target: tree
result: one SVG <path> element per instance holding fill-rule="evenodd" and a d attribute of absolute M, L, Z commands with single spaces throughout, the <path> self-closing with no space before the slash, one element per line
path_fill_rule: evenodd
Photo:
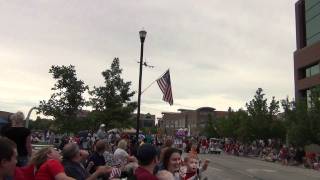
<path fill-rule="evenodd" d="M 30 121 L 29 128 L 33 130 L 45 130 L 52 129 L 53 121 L 49 119 L 45 119 L 41 118 L 38 116 L 35 121 Z"/>
<path fill-rule="evenodd" d="M 217 122 L 218 124 L 218 132 L 221 136 L 226 137 L 233 138 L 237 138 L 236 135 L 235 130 L 238 129 L 240 122 L 239 123 L 239 118 L 237 117 L 237 113 L 235 112 L 230 108 L 229 107 L 227 117 L 222 118 Z"/>
<path fill-rule="evenodd" d="M 130 102 L 131 98 L 135 93 L 134 91 L 130 91 L 131 82 L 126 82 L 121 78 L 122 70 L 120 66 L 119 58 L 114 58 L 110 68 L 102 72 L 102 76 L 104 77 L 104 86 L 98 87 L 94 87 L 94 90 L 88 92 L 91 96 L 89 103 L 94 109 L 90 116 L 90 117 L 94 118 L 97 124 L 104 123 L 110 128 L 117 127 L 130 127 L 130 119 L 134 110 L 137 106 L 136 102 Z"/>
<path fill-rule="evenodd" d="M 294 102 L 289 102 L 288 99 L 282 101 L 282 106 L 285 111 L 284 118 L 286 123 L 289 142 L 296 145 L 301 146 L 307 145 L 313 143 L 320 144 L 320 121 L 319 123 L 320 115 L 320 99 L 319 101 L 320 93 L 320 87 L 316 87 L 311 90 L 310 98 L 306 99 L 307 98 L 301 98 Z"/>
<path fill-rule="evenodd" d="M 286 109 L 285 114 L 286 124 L 288 125 L 287 132 L 290 144 L 291 143 L 300 146 L 305 146 L 303 145 L 311 143 L 307 141 L 311 140 L 310 139 L 309 123 L 308 113 L 306 101 L 302 100 L 295 102 L 294 107 L 290 108 L 291 109 Z"/>
<path fill-rule="evenodd" d="M 223 137 L 227 137 L 239 140 L 243 142 L 248 142 L 253 140 L 260 139 L 277 138 L 284 139 L 286 131 L 285 126 L 283 122 L 279 120 L 278 116 L 279 112 L 279 101 L 275 100 L 275 97 L 272 97 L 269 107 L 262 89 L 258 88 L 254 97 L 250 102 L 246 103 L 247 110 L 240 109 L 237 111 L 233 111 L 230 107 L 227 116 L 218 121 L 217 128 L 219 134 Z"/>
<path fill-rule="evenodd" d="M 279 119 L 278 117 L 280 105 L 280 102 L 275 100 L 275 96 L 274 98 L 273 96 L 269 106 L 269 114 L 268 121 L 270 122 L 269 129 L 269 138 L 275 138 L 285 140 L 286 130 L 285 122 L 281 121 L 280 117 Z"/>
<path fill-rule="evenodd" d="M 312 132 L 313 139 L 311 140 L 315 143 L 320 144 L 320 86 L 314 87 L 316 88 L 311 89 L 310 100 L 310 105 L 308 113 L 309 113 L 310 125 L 309 123 L 311 134 Z"/>
<path fill-rule="evenodd" d="M 208 114 L 208 124 L 205 126 L 204 131 L 204 135 L 207 137 L 214 138 L 219 137 L 219 135 L 217 131 L 217 119 L 212 117 L 212 115 L 210 114 Z"/>
<path fill-rule="evenodd" d="M 259 139 L 266 139 L 270 133 L 269 130 L 269 126 L 270 122 L 268 116 L 268 112 L 267 99 L 263 97 L 266 95 L 263 92 L 262 88 L 258 88 L 254 97 L 249 103 L 246 103 L 247 111 L 251 120 L 253 124 L 251 125 L 254 127 L 253 132 L 254 136 Z"/>
<path fill-rule="evenodd" d="M 83 94 L 88 88 L 82 80 L 78 80 L 76 76 L 76 71 L 74 65 L 64 66 L 54 66 L 54 64 L 48 72 L 52 75 L 56 82 L 51 90 L 55 91 L 54 92 L 48 101 L 40 101 L 39 110 L 42 113 L 47 116 L 53 116 L 55 121 L 54 121 L 57 128 L 61 131 L 66 132 L 75 131 L 74 127 L 74 123 L 77 118 L 77 114 L 82 108 L 85 104 L 85 99 L 83 98 Z"/>
<path fill-rule="evenodd" d="M 279 122 L 278 117 L 277 118 L 279 111 L 279 101 L 276 101 L 274 96 L 272 99 L 268 107 L 267 100 L 268 99 L 264 98 L 265 94 L 264 94 L 262 89 L 258 88 L 254 97 L 249 103 L 246 103 L 247 111 L 252 124 L 253 130 L 253 134 L 256 139 L 280 138 L 284 138 L 285 132 L 284 127 L 282 122 Z"/>
<path fill-rule="evenodd" d="M 248 114 L 245 110 L 241 109 L 240 109 L 236 112 L 235 116 L 238 122 L 238 124 L 235 130 L 235 135 L 239 141 L 240 140 L 242 142 L 247 143 L 255 139 L 253 132 L 254 127 L 251 120 L 253 119 L 249 118 Z"/>
<path fill-rule="evenodd" d="M 276 101 L 274 96 L 273 96 L 269 106 L 268 108 L 269 110 L 269 114 L 268 112 L 269 116 L 269 119 L 274 120 L 276 120 L 276 118 L 279 112 L 279 106 L 280 108 L 279 103 L 279 101 Z"/>

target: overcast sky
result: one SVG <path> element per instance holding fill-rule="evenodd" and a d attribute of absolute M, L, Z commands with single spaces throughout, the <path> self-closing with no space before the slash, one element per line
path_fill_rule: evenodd
<path fill-rule="evenodd" d="M 26 113 L 33 106 L 37 106 L 40 100 L 45 100 L 49 99 L 54 81 L 48 72 L 51 65 L 75 65 L 78 77 L 91 87 L 103 85 L 102 71 L 109 67 L 114 57 L 119 57 L 124 79 L 132 82 L 132 89 L 137 91 L 139 67 L 138 61 L 140 54 L 140 42 L 138 33 L 143 27 L 147 32 L 144 53 L 145 60 L 156 68 L 143 68 L 143 89 L 156 79 L 170 67 L 174 101 L 177 105 L 172 106 L 162 101 L 162 94 L 156 83 L 143 94 L 141 111 L 156 114 L 158 118 L 162 111 L 175 111 L 180 108 L 198 108 L 204 106 L 214 107 L 218 110 L 226 110 L 230 107 L 237 109 L 245 106 L 245 103 L 251 100 L 257 88 L 262 87 L 269 98 L 274 96 L 278 99 L 294 98 L 293 54 L 295 46 L 294 0 L 274 0 L 270 1 L 256 0 L 233 0 L 229 1 L 221 0 L 163 0 L 159 1 L 151 0 L 46 0 L 10 1 L 0 0 L 0 111 L 14 112 L 21 110 Z M 132 100 L 138 100 L 136 95 Z"/>

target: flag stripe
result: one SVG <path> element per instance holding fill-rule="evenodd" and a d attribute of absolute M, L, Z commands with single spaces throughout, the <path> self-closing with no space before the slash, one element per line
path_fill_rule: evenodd
<path fill-rule="evenodd" d="M 165 93 L 166 89 L 166 84 L 163 79 L 159 79 L 157 82 L 162 92 Z"/>
<path fill-rule="evenodd" d="M 157 80 L 157 83 L 163 94 L 163 100 L 167 102 L 171 105 L 173 105 L 173 99 L 171 85 L 170 74 L 168 69 L 167 71 L 162 77 Z"/>
<path fill-rule="evenodd" d="M 163 79 L 160 79 L 159 84 L 160 82 L 160 87 L 163 93 L 165 93 L 166 89 L 166 84 Z"/>

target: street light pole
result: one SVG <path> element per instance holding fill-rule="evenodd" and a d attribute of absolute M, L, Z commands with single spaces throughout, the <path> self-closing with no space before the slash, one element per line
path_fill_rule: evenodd
<path fill-rule="evenodd" d="M 26 118 L 26 122 L 25 127 L 28 128 L 30 119 L 31 112 L 35 109 L 39 109 L 36 107 L 32 107 L 29 111 L 27 117 Z"/>
<path fill-rule="evenodd" d="M 139 77 L 139 81 L 138 98 L 138 103 L 137 116 L 137 120 L 136 137 L 136 142 L 138 145 L 139 135 L 140 118 L 140 112 L 141 96 L 141 92 L 142 76 L 143 59 L 143 53 L 144 43 L 147 32 L 143 30 L 139 32 L 140 39 L 141 45 L 140 58 L 140 62 Z"/>

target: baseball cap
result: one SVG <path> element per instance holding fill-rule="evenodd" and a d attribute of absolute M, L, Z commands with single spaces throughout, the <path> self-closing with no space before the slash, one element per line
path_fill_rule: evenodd
<path fill-rule="evenodd" d="M 105 124 L 101 124 L 100 127 L 105 127 Z"/>

